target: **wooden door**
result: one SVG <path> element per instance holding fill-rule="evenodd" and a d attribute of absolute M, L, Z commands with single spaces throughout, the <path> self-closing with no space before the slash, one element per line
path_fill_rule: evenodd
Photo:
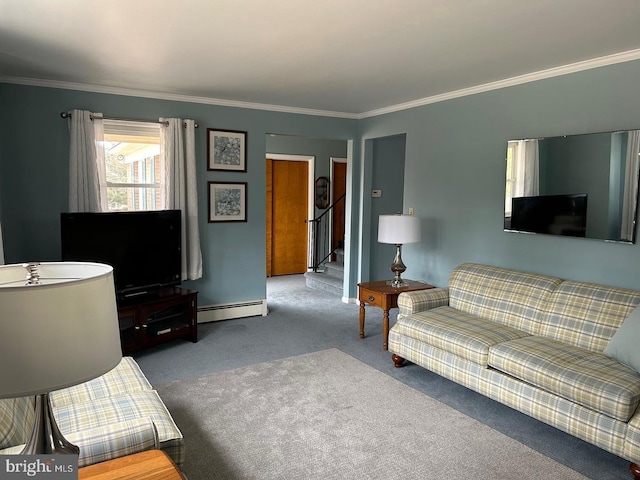
<path fill-rule="evenodd" d="M 344 248 L 345 223 L 345 213 L 346 197 L 334 208 L 332 219 L 332 251 L 338 248 Z M 332 204 L 335 204 L 338 198 L 346 193 L 346 176 L 347 164 L 340 162 L 333 162 L 333 185 Z"/>
<path fill-rule="evenodd" d="M 304 161 L 267 160 L 267 276 L 294 274 L 300 274 L 307 271 L 308 234 L 307 216 L 308 212 L 308 163 Z"/>

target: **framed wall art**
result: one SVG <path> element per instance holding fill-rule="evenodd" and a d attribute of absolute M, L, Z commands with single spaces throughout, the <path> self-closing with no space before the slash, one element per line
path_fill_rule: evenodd
<path fill-rule="evenodd" d="M 247 182 L 216 182 L 210 181 L 208 184 L 208 219 L 209 223 L 218 222 L 247 222 L 247 217 L 246 201 L 247 199 Z"/>
<path fill-rule="evenodd" d="M 207 128 L 207 148 L 208 170 L 218 170 L 242 172 L 247 172 L 246 159 L 246 151 L 247 131 L 241 131 L 217 129 Z"/>

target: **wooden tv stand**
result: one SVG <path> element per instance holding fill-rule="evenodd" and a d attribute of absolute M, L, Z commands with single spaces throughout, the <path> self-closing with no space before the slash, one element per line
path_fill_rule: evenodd
<path fill-rule="evenodd" d="M 123 354 L 127 354 L 179 338 L 185 338 L 197 343 L 197 291 L 176 287 L 170 287 L 148 294 L 126 298 L 118 301 L 118 312 L 121 342 Z"/>

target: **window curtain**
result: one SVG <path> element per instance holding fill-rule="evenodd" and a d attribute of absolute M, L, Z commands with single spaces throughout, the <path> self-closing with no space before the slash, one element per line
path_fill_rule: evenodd
<path fill-rule="evenodd" d="M 621 240 L 626 241 L 633 241 L 633 235 L 635 216 L 635 211 L 634 207 L 636 202 L 638 183 L 638 175 L 640 167 L 640 130 L 629 131 L 627 142 L 627 147 L 624 183 L 623 205 L 621 231 Z"/>
<path fill-rule="evenodd" d="M 519 140 L 516 152 L 516 179 L 514 197 L 531 196 L 535 196 L 539 194 L 539 162 L 538 139 Z"/>
<path fill-rule="evenodd" d="M 76 109 L 71 111 L 68 123 L 70 134 L 69 167 L 69 211 L 74 212 L 98 212 L 107 210 L 106 180 L 105 176 L 103 142 L 104 138 L 101 114 Z"/>
<path fill-rule="evenodd" d="M 195 280 L 202 277 L 202 258 L 200 246 L 198 222 L 197 195 L 195 155 L 195 122 L 191 120 L 185 120 L 174 118 L 161 118 L 160 122 L 167 122 L 161 128 L 161 137 L 162 152 L 165 159 L 167 180 L 165 181 L 167 209 L 180 209 L 182 213 L 182 280 Z"/>

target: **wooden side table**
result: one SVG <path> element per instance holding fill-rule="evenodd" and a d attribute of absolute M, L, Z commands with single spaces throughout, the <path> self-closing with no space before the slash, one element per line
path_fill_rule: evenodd
<path fill-rule="evenodd" d="M 358 297 L 360 304 L 359 316 L 360 330 L 360 338 L 364 338 L 365 310 L 365 304 L 376 306 L 383 309 L 383 349 L 388 350 L 389 319 L 389 310 L 392 308 L 397 308 L 397 302 L 399 294 L 403 292 L 435 288 L 434 286 L 426 283 L 410 280 L 404 280 L 405 285 L 397 288 L 387 284 L 387 280 L 380 281 L 366 282 L 358 284 Z"/>
<path fill-rule="evenodd" d="M 164 451 L 158 450 L 148 450 L 135 454 L 126 456 L 80 468 L 78 472 L 78 476 L 79 480 L 183 480 L 186 478 L 172 460 Z"/>

